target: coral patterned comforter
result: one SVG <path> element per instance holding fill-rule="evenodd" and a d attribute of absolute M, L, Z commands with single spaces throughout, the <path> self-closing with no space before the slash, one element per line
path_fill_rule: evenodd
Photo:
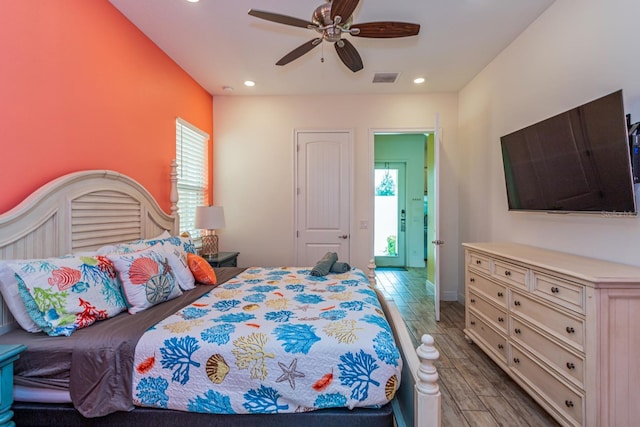
<path fill-rule="evenodd" d="M 134 405 L 206 413 L 277 413 L 306 411 L 331 407 L 380 406 L 392 399 L 399 385 L 402 361 L 390 327 L 383 314 L 375 292 L 369 286 L 366 276 L 359 270 L 319 277 L 310 276 L 310 269 L 284 268 L 250 268 L 159 323 L 145 333 L 138 343 L 135 352 L 133 383 Z"/>

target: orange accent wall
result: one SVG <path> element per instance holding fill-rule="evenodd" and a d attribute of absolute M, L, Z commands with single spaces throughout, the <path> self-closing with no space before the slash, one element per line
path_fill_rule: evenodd
<path fill-rule="evenodd" d="M 169 209 L 169 169 L 171 160 L 175 157 L 175 118 L 181 117 L 213 136 L 213 111 L 212 96 L 208 93 L 106 0 L 22 1 L 0 2 L 0 213 L 7 211 L 44 183 L 66 173 L 89 169 L 111 169 L 132 177 L 152 192 L 165 210 Z"/>

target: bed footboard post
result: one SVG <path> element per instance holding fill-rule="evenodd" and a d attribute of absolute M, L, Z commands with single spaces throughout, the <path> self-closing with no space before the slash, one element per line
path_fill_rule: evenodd
<path fill-rule="evenodd" d="M 376 266 L 374 260 L 375 259 L 370 259 L 368 264 L 367 267 L 368 268 L 367 275 L 369 282 L 369 283 L 373 288 L 377 287 L 377 284 L 375 276 L 375 270 Z"/>
<path fill-rule="evenodd" d="M 431 335 L 425 334 L 421 340 L 422 344 L 417 349 L 417 353 L 420 363 L 418 370 L 417 377 L 415 400 L 415 426 L 439 427 L 441 422 L 441 394 L 438 384 L 438 375 L 434 363 L 439 357 L 439 353 L 434 345 L 434 340 Z"/>

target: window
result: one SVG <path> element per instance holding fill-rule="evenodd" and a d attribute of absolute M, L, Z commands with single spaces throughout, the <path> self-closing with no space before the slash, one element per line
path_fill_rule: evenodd
<path fill-rule="evenodd" d="M 178 212 L 180 216 L 180 232 L 188 231 L 194 239 L 200 237 L 200 230 L 195 229 L 195 211 L 197 206 L 206 205 L 208 186 L 208 145 L 209 135 L 183 120 L 179 118 L 176 121 L 176 157 L 178 168 Z"/>

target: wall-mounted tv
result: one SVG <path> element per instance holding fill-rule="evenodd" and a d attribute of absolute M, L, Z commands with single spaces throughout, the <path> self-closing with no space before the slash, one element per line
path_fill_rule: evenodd
<path fill-rule="evenodd" d="M 501 142 L 509 210 L 515 211 L 541 211 L 561 213 L 579 212 L 592 213 L 613 212 L 623 214 L 637 214 L 626 120 L 624 111 L 622 89 L 502 137 Z"/>

